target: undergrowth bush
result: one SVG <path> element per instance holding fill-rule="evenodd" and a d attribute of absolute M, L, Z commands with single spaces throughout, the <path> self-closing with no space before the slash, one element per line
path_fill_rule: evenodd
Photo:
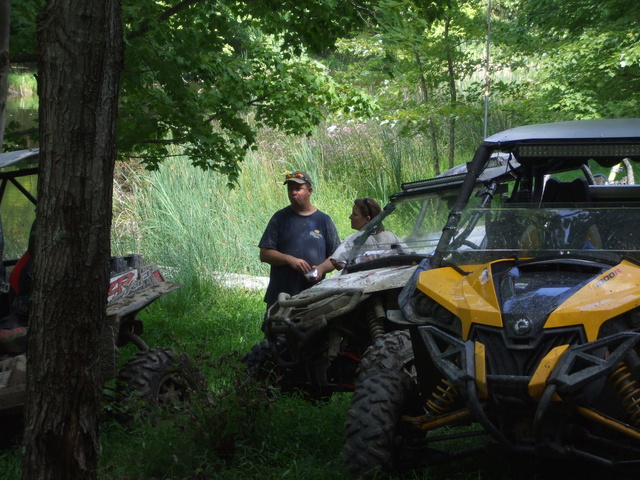
<path fill-rule="evenodd" d="M 249 380 L 237 354 L 231 354 L 215 357 L 205 354 L 192 356 L 195 367 L 207 374 L 208 386 L 206 390 L 192 394 L 185 402 L 174 404 L 168 409 L 150 417 L 144 408 L 134 421 L 126 424 L 111 422 L 106 425 L 102 436 L 103 451 L 101 462 L 100 478 L 209 478 L 234 464 L 236 455 L 245 444 L 255 443 L 255 422 L 274 400 L 264 385 Z M 120 450 L 124 442 L 129 446 L 125 452 Z"/>

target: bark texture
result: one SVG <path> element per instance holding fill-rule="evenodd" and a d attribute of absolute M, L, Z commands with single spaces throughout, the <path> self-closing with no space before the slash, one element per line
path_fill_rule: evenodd
<path fill-rule="evenodd" d="M 8 94 L 8 77 L 10 65 L 9 54 L 10 11 L 10 0 L 0 0 L 0 152 L 3 151 L 2 145 L 4 134 L 6 111 L 6 106 Z"/>
<path fill-rule="evenodd" d="M 118 92 L 123 50 L 121 8 L 119 0 L 48 0 L 38 19 L 38 82 L 40 134 L 40 174 L 35 228 L 34 281 L 29 330 L 28 361 L 28 399 L 24 440 L 23 479 L 96 479 L 98 452 L 98 424 L 101 388 L 99 367 L 101 328 L 105 320 L 110 242 L 111 208 Z"/>

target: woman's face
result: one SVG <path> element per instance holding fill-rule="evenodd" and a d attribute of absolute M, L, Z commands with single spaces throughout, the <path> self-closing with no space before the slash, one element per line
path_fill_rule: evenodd
<path fill-rule="evenodd" d="M 371 218 L 362 214 L 360 207 L 354 204 L 351 215 L 349 217 L 351 221 L 351 228 L 355 230 L 360 230 L 369 222 Z"/>

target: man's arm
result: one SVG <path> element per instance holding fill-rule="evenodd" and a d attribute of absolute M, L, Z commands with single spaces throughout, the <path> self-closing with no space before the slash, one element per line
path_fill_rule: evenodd
<path fill-rule="evenodd" d="M 342 262 L 341 262 L 334 260 L 336 259 L 330 258 L 330 260 L 334 268 L 338 270 L 342 270 L 345 266 L 346 264 Z"/>
<path fill-rule="evenodd" d="M 278 250 L 266 248 L 260 248 L 260 260 L 263 262 L 273 266 L 288 266 L 291 268 L 304 274 L 310 272 L 312 269 L 310 265 L 303 259 L 297 258 L 293 256 L 279 252 Z"/>

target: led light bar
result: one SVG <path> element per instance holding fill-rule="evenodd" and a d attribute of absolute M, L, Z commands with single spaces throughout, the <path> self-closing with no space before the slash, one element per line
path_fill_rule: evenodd
<path fill-rule="evenodd" d="M 555 158 L 570 157 L 582 157 L 597 158 L 602 157 L 606 158 L 617 157 L 623 158 L 630 157 L 640 157 L 640 144 L 578 144 L 576 145 L 523 145 L 519 147 L 518 158 L 524 158 L 551 157 Z"/>

